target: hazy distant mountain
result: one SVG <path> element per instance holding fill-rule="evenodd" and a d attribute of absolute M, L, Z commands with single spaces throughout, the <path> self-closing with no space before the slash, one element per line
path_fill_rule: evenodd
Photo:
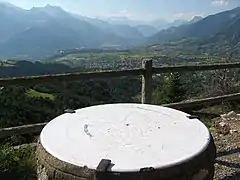
<path fill-rule="evenodd" d="M 187 21 L 179 19 L 175 20 L 171 22 L 169 22 L 165 20 L 161 19 L 157 19 L 152 21 L 142 21 L 132 20 L 126 17 L 108 17 L 110 18 L 101 19 L 103 20 L 110 23 L 110 24 L 123 25 L 123 24 L 131 26 L 140 26 L 145 25 L 154 27 L 156 29 L 160 30 L 169 28 L 173 26 L 178 26 L 183 24 L 187 22 Z"/>
<path fill-rule="evenodd" d="M 87 22 L 99 28 L 103 29 L 109 26 L 110 24 L 109 22 L 99 19 L 95 18 L 91 18 L 84 16 L 83 16 L 76 14 L 72 14 L 72 16 L 79 19 Z"/>
<path fill-rule="evenodd" d="M 139 34 L 140 32 L 144 37 L 148 37 L 155 34 L 159 31 L 165 29 L 167 29 L 173 26 L 179 26 L 187 22 L 187 21 L 179 19 L 176 20 L 172 22 L 169 22 L 162 19 L 158 19 L 151 21 L 142 21 L 132 20 L 126 17 L 108 17 L 110 18 L 105 18 L 100 19 L 104 22 L 109 23 L 108 25 L 112 25 L 112 27 L 108 29 L 114 29 L 113 25 L 121 25 L 124 30 L 123 24 L 125 27 L 129 29 L 124 29 L 129 32 L 131 26 L 131 32 L 133 33 L 127 33 L 130 34 L 134 34 L 134 30 L 136 33 L 136 37 L 140 37 Z M 124 36 L 125 33 L 121 34 L 118 33 L 122 31 L 118 31 L 118 26 L 114 28 L 117 28 L 114 32 L 122 37 L 128 38 L 130 36 Z M 86 21 L 90 22 L 89 19 Z M 138 33 L 135 31 L 139 31 L 139 33 Z M 99 21 L 97 24 L 99 25 Z M 136 28 L 135 30 L 132 28 Z M 128 26 L 128 27 L 126 26 L 127 24 Z M 95 21 L 94 24 L 96 23 Z"/>
<path fill-rule="evenodd" d="M 8 3 L 0 3 L 0 25 L 1 23 L 0 32 L 0 43 L 2 42 L 6 42 L 11 36 L 19 32 L 23 31 L 28 27 L 28 23 L 26 20 L 28 16 L 27 12 L 26 12 L 23 10 Z"/>
<path fill-rule="evenodd" d="M 1 46 L 0 51 L 1 57 L 8 57 L 27 56 L 35 58 L 42 57 L 46 55 L 51 54 L 58 53 L 60 49 L 66 49 L 79 47 L 76 37 L 76 32 L 73 31 L 67 28 L 61 26 L 57 24 L 52 24 L 52 26 L 44 27 L 37 27 L 31 28 L 23 32 L 17 34 L 10 38 L 8 42 Z"/>
<path fill-rule="evenodd" d="M 158 31 L 158 29 L 153 26 L 149 25 L 140 25 L 136 26 L 136 27 L 141 34 L 146 37 L 152 36 L 153 35 L 157 33 Z"/>
<path fill-rule="evenodd" d="M 134 21 L 124 17 L 112 18 L 106 20 L 90 18 L 77 15 L 66 12 L 60 7 L 48 5 L 44 7 L 36 7 L 29 10 L 22 9 L 8 3 L 0 3 L 0 58 L 8 58 L 20 56 L 22 57 L 41 58 L 58 53 L 62 50 L 68 49 L 85 48 L 98 48 L 104 46 L 116 47 L 123 46 L 125 47 L 141 45 L 145 42 L 149 44 L 180 40 L 184 38 L 202 39 L 198 43 L 202 44 L 204 43 L 209 44 L 213 43 L 221 45 L 222 42 L 233 45 L 240 41 L 240 7 L 235 9 L 223 12 L 203 18 L 198 15 L 189 21 L 179 20 L 169 22 L 159 19 L 155 21 L 149 22 Z"/>
<path fill-rule="evenodd" d="M 35 11 L 40 11 L 45 13 L 51 16 L 51 17 L 60 18 L 65 18 L 69 17 L 67 18 L 71 17 L 71 14 L 68 13 L 61 8 L 62 7 L 56 6 L 52 6 L 48 4 L 49 5 L 47 5 L 44 7 L 35 7 L 30 10 Z"/>
<path fill-rule="evenodd" d="M 143 24 L 146 24 L 146 22 L 142 21 L 134 20 L 130 19 L 127 17 L 109 17 L 107 18 L 100 18 L 103 20 L 108 22 L 112 24 L 118 25 L 122 25 L 123 24 L 131 26 L 135 26 Z"/>
<path fill-rule="evenodd" d="M 150 42 L 153 43 L 159 43 L 169 41 L 178 40 L 182 38 L 188 37 L 205 38 L 213 37 L 218 33 L 220 33 L 224 28 L 226 33 L 228 32 L 228 26 L 233 23 L 236 24 L 236 19 L 239 18 L 240 14 L 240 8 L 236 8 L 231 10 L 222 12 L 214 15 L 211 15 L 203 19 L 197 18 L 197 22 L 182 25 L 178 27 L 173 27 L 166 30 L 163 30 L 158 33 L 150 38 Z"/>
<path fill-rule="evenodd" d="M 230 21 L 225 22 L 223 26 L 219 31 L 219 32 L 209 38 L 204 42 L 205 44 L 216 43 L 220 45 L 223 44 L 231 46 L 231 47 L 238 46 L 238 50 L 240 50 L 239 48 L 240 36 L 240 8 L 239 8 L 232 10 L 233 15 Z M 238 11 L 238 15 L 237 13 Z"/>
<path fill-rule="evenodd" d="M 127 25 L 121 24 L 123 25 L 118 24 L 120 25 L 112 25 L 105 29 L 103 30 L 107 31 L 112 32 L 121 37 L 131 39 L 139 39 L 143 38 L 143 35 L 139 32 L 137 28 Z"/>
<path fill-rule="evenodd" d="M 203 19 L 203 17 L 199 16 L 195 16 L 188 22 L 191 23 L 195 23 Z"/>
<path fill-rule="evenodd" d="M 104 44 L 125 44 L 129 41 L 122 38 L 113 33 L 105 31 L 100 28 L 95 26 L 90 23 L 72 16 L 72 14 L 66 12 L 59 7 L 47 5 L 47 6 L 40 8 L 33 8 L 30 10 L 24 10 L 9 4 L 0 3 L 0 21 L 1 25 L 0 32 L 0 48 L 1 46 L 0 57 L 10 57 L 20 55 L 28 55 L 35 58 L 55 53 L 62 49 L 85 47 L 98 47 Z"/>
<path fill-rule="evenodd" d="M 154 20 L 148 23 L 150 25 L 154 27 L 159 30 L 161 30 L 169 27 L 168 24 L 170 23 L 162 19 L 157 19 L 155 20 Z"/>
<path fill-rule="evenodd" d="M 24 13 L 22 12 L 26 11 L 16 6 L 14 6 L 14 5 L 7 2 L 0 2 L 1 13 L 2 12 L 3 12 L 9 15 L 12 15 L 10 14 L 15 15 L 11 13 L 14 12 L 11 10 L 15 10 L 13 11 L 17 12 L 21 13 L 19 12 Z"/>
<path fill-rule="evenodd" d="M 130 39 L 140 39 L 144 37 L 142 33 L 138 30 L 138 28 L 131 26 L 126 24 L 114 23 L 113 24 L 107 21 L 104 21 L 100 19 L 95 19 L 81 16 L 77 15 L 73 15 L 73 16 L 85 21 L 101 29 L 105 32 L 113 33 L 114 34 L 120 37 Z"/>
<path fill-rule="evenodd" d="M 174 21 L 170 23 L 170 27 L 174 26 L 177 27 L 182 25 L 186 23 L 187 21 L 186 20 L 178 19 L 176 20 L 174 20 Z"/>
<path fill-rule="evenodd" d="M 175 20 L 170 22 L 160 19 L 156 20 L 155 20 L 149 23 L 152 27 L 153 26 L 160 31 L 164 29 L 167 29 L 173 27 L 177 27 L 186 23 L 187 22 L 186 20 L 178 19 Z"/>

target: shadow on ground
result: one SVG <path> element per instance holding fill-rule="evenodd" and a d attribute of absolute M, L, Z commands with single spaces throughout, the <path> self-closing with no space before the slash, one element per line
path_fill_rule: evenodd
<path fill-rule="evenodd" d="M 215 163 L 216 163 L 223 166 L 233 168 L 239 169 L 239 170 L 236 170 L 238 171 L 230 175 L 220 179 L 218 180 L 240 180 L 240 168 L 240 162 L 230 162 L 221 160 L 217 160 L 216 158 Z M 230 151 L 224 151 L 217 153 L 217 158 L 220 158 L 224 156 L 228 156 L 236 154 L 236 155 L 240 154 L 240 148 L 236 148 L 238 149 L 228 150 Z"/>
<path fill-rule="evenodd" d="M 238 149 L 235 149 L 227 151 L 218 152 L 217 155 L 217 157 L 228 156 L 229 155 L 236 154 L 240 153 L 240 148 L 236 148 Z"/>
<path fill-rule="evenodd" d="M 240 172 L 237 172 L 229 176 L 224 177 L 224 178 L 218 180 L 240 180 Z"/>

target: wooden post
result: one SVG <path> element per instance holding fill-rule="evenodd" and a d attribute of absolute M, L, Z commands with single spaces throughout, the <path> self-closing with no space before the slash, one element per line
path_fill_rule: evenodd
<path fill-rule="evenodd" d="M 142 104 L 151 104 L 152 100 L 152 60 L 149 60 L 141 62 L 143 63 L 142 66 L 144 70 L 142 77 Z"/>

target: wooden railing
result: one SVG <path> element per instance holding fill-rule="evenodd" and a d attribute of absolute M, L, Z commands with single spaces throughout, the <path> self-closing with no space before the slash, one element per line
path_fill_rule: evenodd
<path fill-rule="evenodd" d="M 47 83 L 58 80 L 63 81 L 75 81 L 83 79 L 92 79 L 109 78 L 113 78 L 127 76 L 137 76 L 142 75 L 142 94 L 141 102 L 145 104 L 151 104 L 152 100 L 152 78 L 153 74 L 157 74 L 173 72 L 203 71 L 225 69 L 240 68 L 240 63 L 213 64 L 198 65 L 184 66 L 166 66 L 155 68 L 157 67 L 152 67 L 152 60 L 148 60 L 143 62 L 142 68 L 138 69 L 127 70 L 115 71 L 91 72 L 85 73 L 75 73 L 63 74 L 51 75 L 27 77 L 3 78 L 0 79 L 0 87 L 3 87 L 15 85 L 29 85 L 43 83 Z M 229 101 L 233 100 L 240 99 L 240 93 L 236 93 L 227 95 L 209 98 L 182 102 L 163 105 L 164 106 L 173 108 L 177 109 L 181 109 L 190 107 L 194 107 L 202 105 L 209 105 L 213 103 L 218 103 L 224 101 Z M 4 128 L 0 129 L 0 138 L 3 138 L 14 135 L 27 134 L 36 133 L 40 133 L 42 129 L 47 123 L 41 123 L 39 124 L 27 125 L 16 127 Z"/>

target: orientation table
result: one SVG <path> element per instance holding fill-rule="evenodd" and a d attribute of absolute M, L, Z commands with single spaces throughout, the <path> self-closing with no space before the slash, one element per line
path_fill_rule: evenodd
<path fill-rule="evenodd" d="M 214 172 L 214 163 L 216 151 L 212 136 L 206 126 L 197 118 L 183 112 L 173 109 L 159 106 L 142 104 L 104 104 L 80 109 L 63 114 L 50 121 L 43 129 L 40 136 L 37 148 L 37 162 L 38 166 L 37 171 L 39 180 L 57 179 L 70 180 L 96 180 L 101 179 L 138 180 L 168 180 L 172 179 L 181 180 L 212 180 Z"/>

